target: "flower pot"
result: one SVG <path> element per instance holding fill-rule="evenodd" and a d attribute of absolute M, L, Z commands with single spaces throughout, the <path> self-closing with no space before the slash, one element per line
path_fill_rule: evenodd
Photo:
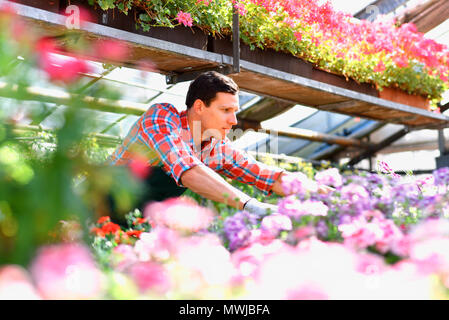
<path fill-rule="evenodd" d="M 426 110 L 429 110 L 430 105 L 430 101 L 427 97 L 419 95 L 410 94 L 404 91 L 397 88 L 385 87 L 382 91 L 378 89 L 378 97 L 384 99 L 414 107 Z"/>

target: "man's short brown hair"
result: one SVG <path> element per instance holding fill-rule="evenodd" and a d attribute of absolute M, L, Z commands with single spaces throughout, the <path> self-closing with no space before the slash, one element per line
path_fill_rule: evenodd
<path fill-rule="evenodd" d="M 236 83 L 231 78 L 217 72 L 213 71 L 208 71 L 200 75 L 190 84 L 188 92 L 186 98 L 186 103 L 187 109 L 190 109 L 195 101 L 198 99 L 202 100 L 208 107 L 215 98 L 217 93 L 220 92 L 235 94 L 238 94 L 239 89 Z"/>

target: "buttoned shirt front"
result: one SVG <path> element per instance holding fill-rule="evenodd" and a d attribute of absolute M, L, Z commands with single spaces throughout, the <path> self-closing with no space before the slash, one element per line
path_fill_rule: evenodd
<path fill-rule="evenodd" d="M 232 142 L 227 138 L 220 140 L 213 138 L 203 142 L 199 148 L 195 146 L 193 136 L 188 124 L 187 111 L 179 112 L 173 105 L 166 103 L 159 103 L 151 106 L 131 127 L 123 142 L 110 157 L 110 163 L 114 165 L 127 165 L 138 154 L 143 155 L 150 166 L 159 166 L 174 179 L 178 186 L 182 186 L 181 177 L 184 172 L 198 165 L 205 165 L 220 174 L 247 184 L 255 186 L 267 195 L 271 193 L 272 186 L 283 170 L 275 167 L 266 165 L 258 161 L 243 151 L 232 147 Z"/>

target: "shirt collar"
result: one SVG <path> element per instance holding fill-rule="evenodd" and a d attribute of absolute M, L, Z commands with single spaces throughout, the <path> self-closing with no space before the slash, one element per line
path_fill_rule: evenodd
<path fill-rule="evenodd" d="M 183 110 L 180 114 L 181 124 L 183 131 L 188 133 L 189 134 L 185 136 L 190 142 L 190 144 L 196 152 L 203 151 L 201 150 L 197 150 L 193 140 L 193 135 L 188 124 L 187 111 L 188 110 Z M 203 146 L 201 149 L 204 149 L 204 145 L 205 146 L 213 146 L 220 141 L 212 137 L 210 139 L 203 141 L 201 145 Z"/>

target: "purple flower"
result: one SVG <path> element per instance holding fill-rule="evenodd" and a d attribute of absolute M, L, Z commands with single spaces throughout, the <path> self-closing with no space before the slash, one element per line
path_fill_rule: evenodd
<path fill-rule="evenodd" d="M 250 232 L 251 226 L 256 224 L 258 218 L 257 216 L 245 211 L 239 211 L 233 216 L 226 218 L 224 225 L 224 230 L 226 237 L 229 241 L 229 247 L 231 251 L 232 251 L 246 245 L 250 237 Z"/>
<path fill-rule="evenodd" d="M 363 186 L 353 183 L 351 183 L 341 189 L 341 199 L 347 202 L 341 207 L 342 211 L 351 212 L 354 214 L 357 214 L 364 210 L 370 210 L 372 207 L 372 201 L 368 192 Z"/>
<path fill-rule="evenodd" d="M 340 174 L 337 168 L 331 168 L 317 173 L 315 176 L 316 181 L 320 184 L 328 185 L 329 186 L 333 186 L 337 188 L 341 186 L 342 186 L 343 182 L 342 176 Z"/>
<path fill-rule="evenodd" d="M 326 238 L 328 235 L 329 228 L 324 220 L 320 220 L 317 224 L 316 227 L 316 231 L 319 237 L 320 236 L 322 238 Z"/>
<path fill-rule="evenodd" d="M 392 196 L 395 200 L 396 201 L 406 203 L 415 204 L 417 203 L 419 199 L 420 193 L 419 187 L 414 183 L 404 183 L 396 185 L 392 189 Z"/>
<path fill-rule="evenodd" d="M 435 185 L 444 186 L 449 184 L 449 167 L 443 167 L 433 172 L 434 179 L 434 183 Z"/>
<path fill-rule="evenodd" d="M 282 186 L 283 190 L 286 195 L 297 194 L 303 195 L 309 192 L 318 192 L 318 184 L 314 181 L 310 179 L 304 174 L 300 172 L 297 172 L 283 176 L 282 177 Z"/>

